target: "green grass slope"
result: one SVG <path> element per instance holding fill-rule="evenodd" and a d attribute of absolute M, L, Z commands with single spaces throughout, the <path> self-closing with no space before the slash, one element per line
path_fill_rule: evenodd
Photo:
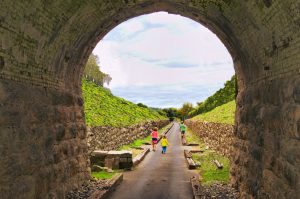
<path fill-rule="evenodd" d="M 196 120 L 203 121 L 220 123 L 233 124 L 234 124 L 234 116 L 236 108 L 236 104 L 234 100 L 227 103 L 217 107 L 209 112 L 198 115 L 192 118 L 192 120 Z"/>
<path fill-rule="evenodd" d="M 85 119 L 88 126 L 127 126 L 142 122 L 149 120 L 153 120 L 166 119 L 157 112 L 148 108 L 141 107 L 137 105 L 122 98 L 117 97 L 113 95 L 106 89 L 98 86 L 92 82 L 84 79 L 82 81 L 82 90 L 84 101 L 84 105 Z"/>
<path fill-rule="evenodd" d="M 208 112 L 212 110 L 218 106 L 220 106 L 231 101 L 235 99 L 236 95 L 236 76 L 234 75 L 231 79 L 225 82 L 224 87 L 220 89 L 212 95 L 209 97 L 203 102 L 199 103 L 197 107 L 189 113 L 190 118 L 191 117 L 204 113 Z"/>

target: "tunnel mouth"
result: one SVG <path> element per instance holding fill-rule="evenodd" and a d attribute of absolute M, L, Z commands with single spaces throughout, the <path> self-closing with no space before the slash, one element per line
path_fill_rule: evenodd
<path fill-rule="evenodd" d="M 273 1 L 269 0 L 259 1 L 185 1 L 135 0 L 107 2 L 93 1 L 45 1 L 32 4 L 25 2 L 13 2 L 5 1 L 0 8 L 0 30 L 1 34 L 0 55 L 0 127 L 1 131 L 0 144 L 0 173 L 2 177 L 0 183 L 0 195 L 4 198 L 14 198 L 19 195 L 28 198 L 64 198 L 66 193 L 89 179 L 90 175 L 86 138 L 86 126 L 83 109 L 81 83 L 85 63 L 95 46 L 111 29 L 127 19 L 144 14 L 160 11 L 164 11 L 190 18 L 202 24 L 218 36 L 230 53 L 233 60 L 238 82 L 237 109 L 235 116 L 233 164 L 231 168 L 232 182 L 240 191 L 243 198 L 297 198 L 299 194 L 299 114 L 299 47 L 299 1 Z"/>
<path fill-rule="evenodd" d="M 232 135 L 233 133 L 233 127 L 228 127 L 232 129 Z M 236 96 L 237 94 L 238 88 L 237 90 L 236 88 Z M 231 145 L 232 144 L 233 146 L 233 143 L 229 144 Z M 133 19 L 131 18 L 127 20 Z M 101 59 L 99 59 L 100 61 L 101 63 Z M 122 25 L 122 24 L 123 23 L 119 24 Z M 113 31 L 113 30 L 114 29 L 110 30 Z M 100 40 L 99 44 L 101 42 Z M 85 75 L 82 76 L 85 77 Z M 231 159 L 233 158 L 231 157 L 230 157 Z M 91 133 L 94 134 L 96 133 Z M 100 165 L 103 166 L 105 165 Z M 108 32 L 107 34 L 109 34 Z M 105 36 L 104 35 L 104 37 L 105 37 Z M 236 83 L 236 80 L 235 81 Z M 218 128 L 218 127 L 217 126 L 217 128 Z M 225 129 L 225 128 L 224 127 L 224 129 Z M 88 136 L 89 138 L 89 135 Z M 92 164 L 91 163 L 91 165 L 92 165 Z M 229 179 L 229 181 L 230 181 L 230 180 Z"/>

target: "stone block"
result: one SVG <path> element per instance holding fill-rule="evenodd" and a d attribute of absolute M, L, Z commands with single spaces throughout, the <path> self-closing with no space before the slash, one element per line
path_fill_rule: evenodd
<path fill-rule="evenodd" d="M 132 161 L 128 161 L 126 162 L 120 162 L 119 164 L 119 168 L 122 169 L 131 169 L 133 165 L 133 162 Z"/>
<path fill-rule="evenodd" d="M 124 163 L 128 162 L 127 158 L 120 158 L 120 163 Z"/>
<path fill-rule="evenodd" d="M 98 165 L 92 165 L 91 171 L 94 172 L 99 172 L 104 170 L 101 168 L 104 168 Z"/>
<path fill-rule="evenodd" d="M 103 157 L 104 156 L 105 157 L 108 153 L 108 151 L 96 150 L 94 151 L 93 151 L 91 155 L 97 157 Z"/>
<path fill-rule="evenodd" d="M 105 160 L 105 167 L 107 167 L 111 169 L 120 169 L 119 164 L 120 160 L 119 157 L 109 158 L 107 157 Z"/>
<path fill-rule="evenodd" d="M 113 157 L 125 157 L 123 158 L 127 157 L 125 158 L 130 157 L 132 157 L 132 152 L 130 151 L 109 151 L 107 154 L 107 156 L 108 158 Z"/>
<path fill-rule="evenodd" d="M 90 159 L 91 165 L 95 165 L 104 166 L 105 164 L 105 159 L 107 155 L 108 151 L 105 151 L 97 150 L 93 152 L 92 153 L 90 157 Z"/>

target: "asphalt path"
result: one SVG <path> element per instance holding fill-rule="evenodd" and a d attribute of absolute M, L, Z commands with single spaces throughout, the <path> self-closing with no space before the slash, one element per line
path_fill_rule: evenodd
<path fill-rule="evenodd" d="M 133 171 L 125 172 L 123 181 L 111 195 L 109 199 L 192 199 L 193 197 L 192 190 L 189 179 L 194 173 L 188 170 L 183 153 L 184 148 L 181 144 L 179 126 L 176 122 L 169 132 L 167 136 L 170 145 L 168 146 L 166 154 L 162 154 L 160 144 L 158 144 L 157 151 L 151 151 L 146 157 Z"/>

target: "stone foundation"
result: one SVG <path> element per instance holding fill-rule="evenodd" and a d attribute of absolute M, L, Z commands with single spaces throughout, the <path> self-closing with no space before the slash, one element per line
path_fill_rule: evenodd
<path fill-rule="evenodd" d="M 91 159 L 90 157 L 92 168 L 95 164 L 96 165 L 109 168 L 112 169 L 131 169 L 132 165 L 133 167 L 133 163 L 132 152 L 130 151 L 104 151 L 96 150 L 91 153 Z"/>

